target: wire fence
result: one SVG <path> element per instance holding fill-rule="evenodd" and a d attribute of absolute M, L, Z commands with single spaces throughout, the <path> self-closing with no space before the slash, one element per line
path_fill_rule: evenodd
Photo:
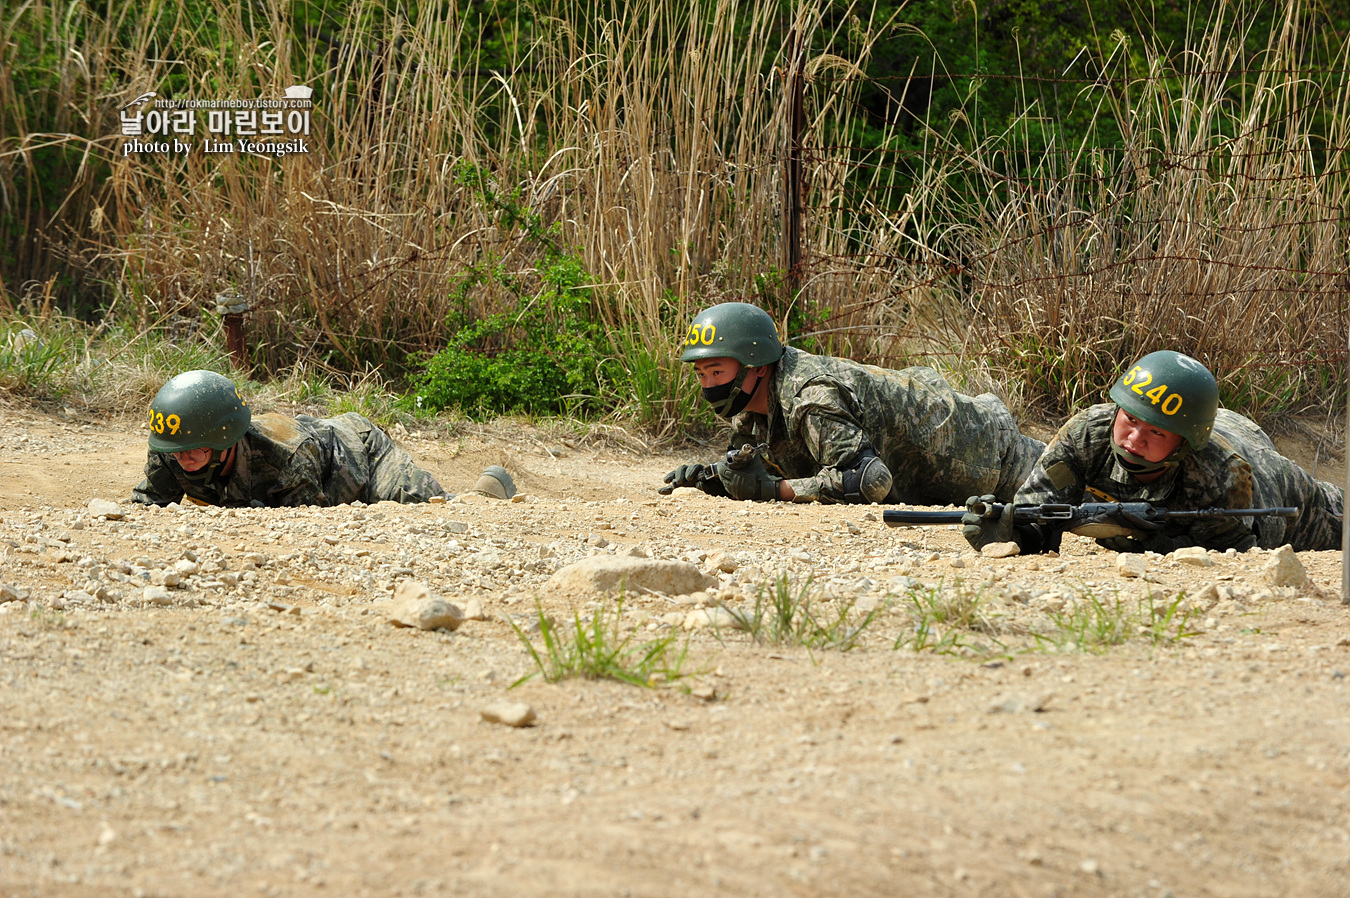
<path fill-rule="evenodd" d="M 954 109 L 944 132 L 895 97 L 904 78 L 859 75 L 794 77 L 790 54 L 784 83 L 783 265 L 797 300 L 817 313 L 791 337 L 891 365 L 915 361 L 988 371 L 994 381 L 1021 381 L 1029 404 L 1058 415 L 1098 398 L 1132 358 L 1162 347 L 1189 353 L 1204 362 L 1220 380 L 1225 404 L 1259 418 L 1317 415 L 1325 438 L 1339 430 L 1339 416 L 1326 413 L 1345 404 L 1350 290 L 1350 138 L 1331 101 L 1350 79 L 1350 70 L 1322 67 L 1180 71 L 1166 86 L 1167 100 L 1127 107 L 1104 75 L 1004 78 L 1027 91 L 1053 84 L 1072 96 L 1106 96 L 1111 113 L 1078 125 L 1023 110 L 997 134 L 985 134 Z M 1260 81 L 1279 98 L 1196 122 L 1185 117 L 1203 84 L 1244 85 Z M 997 80 L 999 76 L 953 74 L 950 84 Z M 1300 79 L 1315 85 L 1299 94 L 1291 86 Z"/>

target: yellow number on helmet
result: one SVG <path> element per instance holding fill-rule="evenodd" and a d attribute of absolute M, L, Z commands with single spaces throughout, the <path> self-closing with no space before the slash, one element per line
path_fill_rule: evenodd
<path fill-rule="evenodd" d="M 711 346 L 714 342 L 716 329 L 714 324 L 709 323 L 703 327 L 700 334 L 700 340 L 703 345 Z"/>
<path fill-rule="evenodd" d="M 241 405 L 247 405 L 246 401 L 242 395 L 237 387 L 235 387 L 235 392 L 238 399 Z"/>
<path fill-rule="evenodd" d="M 1142 369 L 1136 365 L 1129 371 L 1123 380 L 1124 385 L 1132 385 L 1136 376 Z"/>
<path fill-rule="evenodd" d="M 685 341 L 686 345 L 697 345 L 699 341 L 699 329 L 696 323 L 691 327 Z"/>
<path fill-rule="evenodd" d="M 1163 402 L 1161 408 L 1164 414 L 1171 416 L 1181 409 L 1183 399 L 1180 393 L 1172 392 Z"/>
<path fill-rule="evenodd" d="M 1156 405 L 1162 402 L 1168 388 L 1164 383 L 1154 389 L 1149 391 L 1145 394 L 1152 402 L 1152 404 Z"/>
<path fill-rule="evenodd" d="M 177 435 L 181 424 L 181 419 L 175 414 L 171 414 L 165 418 L 165 423 L 169 429 L 171 435 Z"/>
<path fill-rule="evenodd" d="M 152 411 L 151 416 L 151 428 L 156 433 L 161 435 L 164 431 L 164 417 L 162 413 L 156 413 Z"/>
<path fill-rule="evenodd" d="M 1144 396 L 1143 387 L 1150 385 L 1152 382 L 1152 376 L 1150 372 L 1144 371 L 1137 367 L 1130 373 L 1133 379 L 1136 371 L 1143 379 L 1132 385 L 1131 390 L 1140 396 Z"/>

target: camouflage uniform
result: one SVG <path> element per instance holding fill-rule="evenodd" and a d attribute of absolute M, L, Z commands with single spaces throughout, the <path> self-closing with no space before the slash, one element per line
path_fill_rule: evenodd
<path fill-rule="evenodd" d="M 991 493 L 1008 502 L 1039 456 L 1045 444 L 1021 434 L 1008 409 L 991 393 L 972 398 L 954 391 L 934 369 L 921 367 L 893 370 L 807 353 L 788 346 L 774 367 L 768 385 L 768 416 L 748 411 L 734 419 L 730 445 L 734 449 L 746 444 L 768 443 L 768 463 L 788 479 L 799 501 L 844 502 L 843 469 L 852 464 L 862 450 L 872 448 L 892 473 L 893 482 L 886 501 L 934 504 L 958 504 L 971 495 Z"/>
<path fill-rule="evenodd" d="M 1174 510 L 1298 506 L 1299 517 L 1218 518 L 1168 522 L 1160 532 L 1141 539 L 1139 549 L 1165 552 L 1190 545 L 1220 550 L 1232 547 L 1242 551 L 1255 546 L 1272 549 L 1287 543 L 1297 550 L 1327 550 L 1340 549 L 1344 490 L 1317 480 L 1277 452 L 1267 434 L 1247 417 L 1219 408 L 1210 440 L 1150 484 L 1142 484 L 1119 465 L 1112 450 L 1112 426 L 1117 406 L 1111 403 L 1094 406 L 1074 416 L 1056 435 L 1016 496 L 1016 505 L 1094 501 L 1146 501 Z M 1057 549 L 1063 532 L 1048 525 L 1033 525 L 1043 545 L 1023 547 L 1031 551 Z"/>
<path fill-rule="evenodd" d="M 150 451 L 145 469 L 145 480 L 133 491 L 132 500 L 144 504 L 163 505 L 180 500 L 185 495 L 213 505 L 235 507 L 331 506 L 359 501 L 370 503 L 386 500 L 408 503 L 425 501 L 445 492 L 431 474 L 417 466 L 408 454 L 395 446 L 386 434 L 367 419 L 354 413 L 321 420 L 303 415 L 293 418 L 277 414 L 256 415 L 235 448 L 235 465 L 229 477 L 206 485 L 190 481 L 171 454 Z"/>

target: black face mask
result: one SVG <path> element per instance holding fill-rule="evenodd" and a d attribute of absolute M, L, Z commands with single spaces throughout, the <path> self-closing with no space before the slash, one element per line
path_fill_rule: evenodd
<path fill-rule="evenodd" d="M 765 378 L 761 376 L 750 393 L 744 392 L 741 388 L 750 369 L 743 366 L 737 376 L 732 382 L 702 389 L 703 398 L 711 404 L 715 413 L 722 417 L 731 418 L 741 413 L 752 399 Z"/>

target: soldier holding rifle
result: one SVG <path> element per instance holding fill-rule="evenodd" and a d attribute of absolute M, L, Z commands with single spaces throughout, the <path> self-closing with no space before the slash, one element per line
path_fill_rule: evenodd
<path fill-rule="evenodd" d="M 1212 374 L 1197 360 L 1172 350 L 1149 353 L 1119 377 L 1110 390 L 1111 403 L 1096 405 L 1075 415 L 1056 435 L 1009 505 L 991 507 L 994 495 L 970 496 L 962 522 L 963 535 L 976 550 L 992 543 L 1016 542 L 1023 554 L 1058 550 L 1064 529 L 1075 529 L 1071 520 L 1014 521 L 1014 506 L 1075 505 L 1085 502 L 1147 503 L 1173 510 L 1264 509 L 1264 513 L 1244 516 L 1203 513 L 1194 517 L 1153 518 L 1121 509 L 1094 525 L 1115 524 L 1119 535 L 1100 537 L 1098 543 L 1115 551 L 1165 553 L 1188 546 L 1244 551 L 1255 546 L 1272 549 L 1288 543 L 1296 550 L 1340 549 L 1344 490 L 1313 478 L 1292 461 L 1279 454 L 1267 434 L 1251 420 L 1218 406 L 1218 385 Z"/>

